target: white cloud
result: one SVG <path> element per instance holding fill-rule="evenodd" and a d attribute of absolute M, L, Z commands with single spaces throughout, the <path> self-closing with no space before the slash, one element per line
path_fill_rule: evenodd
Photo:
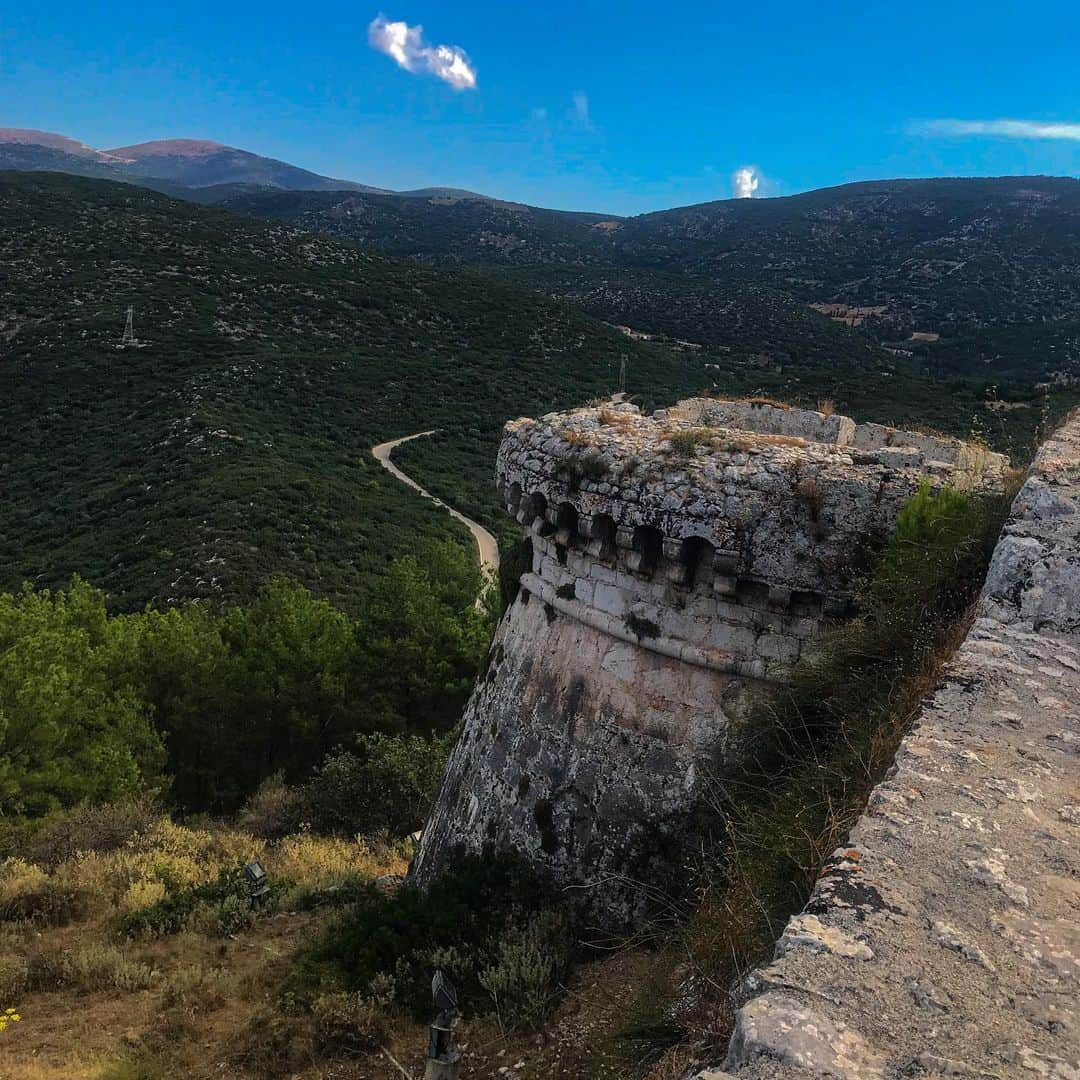
<path fill-rule="evenodd" d="M 752 198 L 760 185 L 761 177 L 759 172 L 755 167 L 745 166 L 736 170 L 732 176 L 732 189 L 734 198 Z"/>
<path fill-rule="evenodd" d="M 938 119 L 911 123 L 908 129 L 911 134 L 926 136 L 964 137 L 981 136 L 1028 139 L 1080 141 L 1080 123 L 1044 122 L 1004 119 L 965 121 L 954 119 Z"/>
<path fill-rule="evenodd" d="M 428 73 L 444 81 L 456 90 L 475 89 L 477 82 L 476 71 L 464 50 L 457 46 L 442 45 L 430 46 L 424 43 L 422 26 L 410 26 L 404 22 L 392 22 L 380 14 L 368 26 L 368 37 L 371 47 L 391 57 L 400 67 L 411 73 Z"/>
<path fill-rule="evenodd" d="M 588 96 L 582 91 L 575 91 L 572 96 L 572 114 L 575 120 L 584 128 L 589 130 L 593 129 L 590 114 Z"/>

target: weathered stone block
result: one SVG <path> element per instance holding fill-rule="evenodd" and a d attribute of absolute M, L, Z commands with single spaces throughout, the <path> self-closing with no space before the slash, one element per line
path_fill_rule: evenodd
<path fill-rule="evenodd" d="M 626 594 L 615 586 L 603 584 L 597 584 L 594 593 L 594 606 L 600 611 L 613 615 L 620 616 L 625 614 L 628 608 Z"/>

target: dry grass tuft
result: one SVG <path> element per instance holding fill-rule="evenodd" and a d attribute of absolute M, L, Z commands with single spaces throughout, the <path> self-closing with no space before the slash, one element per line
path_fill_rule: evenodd
<path fill-rule="evenodd" d="M 684 457 L 692 457 L 699 447 L 713 447 L 717 436 L 716 430 L 706 427 L 671 429 L 666 433 L 666 437 L 670 444 L 672 453 Z"/>
<path fill-rule="evenodd" d="M 561 434 L 565 442 L 572 446 L 580 448 L 588 448 L 595 445 L 595 436 L 591 433 L 578 428 L 570 427 L 563 427 Z"/>
<path fill-rule="evenodd" d="M 637 418 L 635 414 L 628 412 L 618 410 L 608 407 L 603 407 L 598 410 L 597 417 L 599 422 L 607 426 L 622 427 L 632 426 Z"/>

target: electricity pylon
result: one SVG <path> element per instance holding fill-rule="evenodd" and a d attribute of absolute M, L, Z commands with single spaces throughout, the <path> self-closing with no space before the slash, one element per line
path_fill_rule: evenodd
<path fill-rule="evenodd" d="M 133 324 L 133 306 L 128 306 L 126 313 L 126 320 L 121 345 L 124 347 L 131 346 L 135 346 L 137 343 L 134 333 Z"/>

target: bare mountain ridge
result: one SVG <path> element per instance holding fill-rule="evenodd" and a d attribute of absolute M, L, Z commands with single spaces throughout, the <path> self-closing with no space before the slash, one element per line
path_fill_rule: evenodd
<path fill-rule="evenodd" d="M 356 192 L 438 200 L 476 200 L 500 202 L 483 194 L 459 188 L 434 186 L 398 191 L 322 175 L 291 164 L 211 140 L 184 138 L 160 139 L 102 151 L 63 134 L 20 128 L 0 128 L 0 168 L 21 171 L 51 171 L 130 182 L 172 194 L 180 194 L 200 202 L 214 202 L 241 194 L 254 194 L 276 190 Z"/>
<path fill-rule="evenodd" d="M 99 150 L 62 135 L 28 129 L 2 128 L 0 132 L 0 167 L 26 171 L 57 171 L 126 181 L 168 190 L 178 187 L 200 189 L 223 184 L 243 184 L 263 188 L 317 191 L 334 190 L 381 192 L 385 189 L 324 176 L 281 161 L 208 140 L 186 139 L 159 140 L 106 150 Z"/>

